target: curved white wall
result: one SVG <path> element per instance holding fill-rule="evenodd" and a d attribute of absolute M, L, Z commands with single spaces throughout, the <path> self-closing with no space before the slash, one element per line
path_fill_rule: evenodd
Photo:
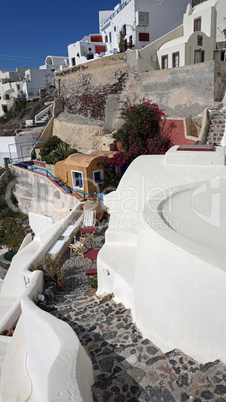
<path fill-rule="evenodd" d="M 92 363 L 79 341 L 76 335 L 69 325 L 38 308 L 33 302 L 43 290 L 43 275 L 41 271 L 30 272 L 31 265 L 41 260 L 51 246 L 64 232 L 66 228 L 74 225 L 74 230 L 78 229 L 81 219 L 81 204 L 75 207 L 65 219 L 53 225 L 46 217 L 42 217 L 36 214 L 31 214 L 31 225 L 36 234 L 33 241 L 30 234 L 25 238 L 18 252 L 14 257 L 4 281 L 0 295 L 0 330 L 11 328 L 19 318 L 16 328 L 11 341 L 7 349 L 0 338 L 0 350 L 4 349 L 6 354 L 2 369 L 1 382 L 1 401 L 8 402 L 31 400 L 43 402 L 69 401 L 76 402 L 92 402 L 91 384 L 93 384 Z M 70 237 L 65 237 L 65 241 L 69 243 Z"/>
<path fill-rule="evenodd" d="M 3 365 L 1 379 L 1 401 L 8 402 L 22 401 L 29 400 L 43 402 L 69 401 L 74 402 L 92 402 L 91 386 L 93 382 L 92 367 L 92 363 L 71 327 L 66 323 L 54 317 L 50 314 L 40 309 L 27 296 L 22 298 L 22 314 L 17 325 L 13 336 L 7 350 Z"/>
<path fill-rule="evenodd" d="M 166 155 L 141 156 L 132 163 L 124 175 L 116 191 L 105 197 L 105 204 L 109 207 L 110 217 L 109 228 L 106 233 L 106 241 L 98 256 L 98 295 L 105 291 L 114 293 L 117 302 L 122 301 L 126 306 L 131 308 L 134 320 L 145 336 L 149 338 L 165 352 L 177 347 L 201 362 L 206 362 L 219 358 L 226 363 L 225 341 L 226 337 L 226 328 L 222 313 L 226 307 L 226 257 L 222 247 L 217 249 L 214 245 L 210 249 L 211 237 L 217 227 L 219 234 L 226 224 L 226 209 L 222 197 L 222 191 L 226 177 L 224 162 L 224 148 L 216 147 L 215 152 L 207 152 L 177 151 L 177 147 L 173 147 Z M 202 238 L 203 230 L 196 238 L 192 236 L 192 225 L 194 221 L 196 232 L 199 228 L 197 218 L 204 227 L 209 243 Z M 190 206 L 183 211 L 179 207 L 184 205 L 184 196 L 185 192 L 190 192 Z M 186 212 L 191 223 L 191 231 L 186 235 L 187 226 L 182 220 Z M 181 203 L 177 200 L 178 194 L 182 194 Z"/>

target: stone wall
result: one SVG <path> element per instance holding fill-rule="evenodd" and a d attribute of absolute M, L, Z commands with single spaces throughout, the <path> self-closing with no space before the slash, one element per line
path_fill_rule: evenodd
<path fill-rule="evenodd" d="M 113 55 L 109 57 L 95 60 L 86 64 L 72 67 L 68 69 L 55 73 L 55 79 L 60 82 L 60 92 L 64 102 L 64 110 L 69 114 L 78 115 L 101 122 L 106 128 L 112 129 L 119 118 L 120 110 L 120 96 L 125 91 L 129 73 L 129 67 L 127 63 L 125 54 Z"/>
<path fill-rule="evenodd" d="M 49 179 L 44 175 L 13 165 L 12 169 L 17 177 L 16 178 L 13 183 L 14 188 L 13 192 L 18 202 L 18 206 L 19 210 L 26 214 L 29 212 L 33 212 L 51 217 L 54 223 L 55 222 L 67 216 L 70 211 L 79 201 L 73 196 L 64 192 L 61 188 L 57 186 Z"/>
<path fill-rule="evenodd" d="M 101 149 L 102 142 L 101 137 L 108 131 L 114 131 L 123 123 L 120 119 L 120 109 L 124 101 L 128 99 L 132 102 L 138 102 L 144 97 L 157 103 L 169 118 L 194 118 L 203 113 L 204 109 L 211 105 L 215 101 L 225 101 L 226 73 L 226 63 L 213 61 L 176 68 L 140 73 L 133 72 L 126 60 L 126 54 L 120 54 L 96 60 L 55 73 L 55 79 L 60 81 L 60 88 L 64 103 L 64 113 L 57 118 L 54 123 L 54 134 L 60 136 L 63 131 L 67 132 L 71 142 L 77 138 L 79 145 L 84 140 L 89 148 Z M 69 127 L 68 123 L 74 118 L 73 128 Z M 98 142 L 93 139 L 99 137 Z M 186 134 L 192 135 L 192 132 Z M 82 123 L 79 119 L 83 119 Z"/>
<path fill-rule="evenodd" d="M 84 152 L 85 153 L 89 150 L 93 149 L 106 151 L 110 150 L 110 145 L 113 141 L 112 136 L 98 120 L 93 120 L 91 121 L 87 118 L 78 117 L 78 116 L 66 113 L 61 113 L 58 118 L 54 119 L 53 128 L 53 135 L 55 135 L 67 143 L 71 145 L 71 147 L 76 149 L 80 152 Z"/>

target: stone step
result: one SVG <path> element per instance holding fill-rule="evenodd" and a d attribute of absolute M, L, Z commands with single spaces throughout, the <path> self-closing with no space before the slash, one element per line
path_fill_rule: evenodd
<path fill-rule="evenodd" d="M 224 129 L 210 129 L 209 132 L 211 134 L 218 133 L 223 134 L 224 133 Z"/>
<path fill-rule="evenodd" d="M 216 144 L 220 145 L 223 136 L 224 134 L 226 122 L 226 110 L 218 109 L 220 108 L 216 106 L 209 109 L 210 126 L 208 132 L 206 140 L 207 144 L 211 144 L 209 145 Z"/>
<path fill-rule="evenodd" d="M 210 120 L 210 124 L 220 124 L 225 125 L 225 119 L 221 119 L 223 118 L 220 119 L 216 120 L 218 119 L 214 119 Z"/>

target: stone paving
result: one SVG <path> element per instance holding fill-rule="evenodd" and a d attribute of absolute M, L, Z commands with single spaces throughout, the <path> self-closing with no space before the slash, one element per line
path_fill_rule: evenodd
<path fill-rule="evenodd" d="M 196 402 L 205 401 L 226 402 L 226 367 L 218 360 L 203 365 L 195 361 L 178 350 L 172 350 L 165 354 L 148 339 L 144 339 L 132 320 L 130 310 L 124 308 L 123 304 L 116 304 L 113 299 L 99 305 L 90 294 L 90 288 L 85 275 L 85 270 L 90 267 L 90 263 L 81 257 L 74 254 L 70 259 L 68 250 L 62 261 L 66 276 L 65 291 L 57 294 L 46 293 L 45 299 L 38 302 L 39 307 L 68 323 L 75 331 L 91 359 L 93 364 L 94 383 L 92 389 L 94 402 L 131 402 L 140 401 L 163 402 L 180 402 L 191 401 Z M 95 248 L 101 247 L 104 242 L 104 235 L 107 223 L 98 228 L 95 234 Z"/>

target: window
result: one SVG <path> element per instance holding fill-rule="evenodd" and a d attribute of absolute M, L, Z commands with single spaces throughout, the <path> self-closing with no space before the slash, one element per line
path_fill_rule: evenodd
<path fill-rule="evenodd" d="M 116 32 L 116 26 L 114 26 L 114 32 Z"/>
<path fill-rule="evenodd" d="M 193 7 L 198 4 L 202 3 L 203 2 L 208 0 L 192 0 L 192 7 Z"/>
<path fill-rule="evenodd" d="M 149 41 L 149 33 L 139 33 L 139 39 L 140 43 L 142 41 Z"/>
<path fill-rule="evenodd" d="M 196 19 L 194 21 L 194 31 L 201 31 L 201 17 L 200 17 Z"/>
<path fill-rule="evenodd" d="M 93 174 L 94 179 L 94 183 L 97 184 L 103 183 L 103 171 L 101 170 L 97 171 L 94 171 Z"/>
<path fill-rule="evenodd" d="M 177 53 L 173 53 L 172 56 L 172 67 L 179 67 L 179 52 L 175 52 Z"/>
<path fill-rule="evenodd" d="M 8 100 L 9 100 L 9 94 L 5 94 L 5 99 Z"/>
<path fill-rule="evenodd" d="M 162 69 L 167 69 L 168 67 L 168 55 L 164 55 L 163 57 L 162 55 Z"/>
<path fill-rule="evenodd" d="M 123 176 L 127 168 L 127 164 L 123 164 L 120 168 L 120 170 L 121 178 Z"/>
<path fill-rule="evenodd" d="M 105 43 L 109 42 L 108 41 L 108 37 L 109 36 L 105 35 Z"/>
<path fill-rule="evenodd" d="M 126 24 L 124 24 L 122 28 L 123 35 L 126 36 Z"/>
<path fill-rule="evenodd" d="M 76 64 L 75 58 L 74 56 L 71 60 L 72 66 L 75 66 Z"/>
<path fill-rule="evenodd" d="M 83 176 L 82 172 L 75 171 L 71 171 L 72 177 L 72 179 L 73 187 L 82 188 L 83 188 Z"/>
<path fill-rule="evenodd" d="M 200 48 L 199 50 L 195 50 L 194 55 L 194 63 L 199 63 L 204 62 L 205 58 L 205 51 L 201 50 Z"/>
<path fill-rule="evenodd" d="M 202 35 L 198 35 L 197 38 L 197 46 L 203 46 L 203 36 Z"/>
<path fill-rule="evenodd" d="M 109 41 L 111 44 L 112 40 L 112 36 L 110 31 L 109 33 Z"/>
<path fill-rule="evenodd" d="M 91 42 L 102 42 L 103 40 L 102 39 L 102 35 L 90 35 L 90 38 Z"/>
<path fill-rule="evenodd" d="M 100 53 L 105 53 L 106 51 L 106 45 L 95 45 L 95 53 L 102 54 Z"/>

